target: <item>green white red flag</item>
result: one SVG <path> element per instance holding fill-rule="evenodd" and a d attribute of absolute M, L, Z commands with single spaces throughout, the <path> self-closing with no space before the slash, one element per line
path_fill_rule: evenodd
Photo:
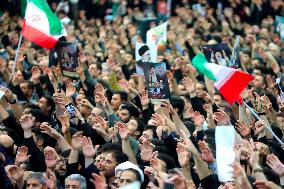
<path fill-rule="evenodd" d="M 208 63 L 204 55 L 200 54 L 197 54 L 194 58 L 192 62 L 199 72 L 202 73 L 210 79 L 215 81 L 214 85 L 219 91 L 225 99 L 225 100 L 231 104 L 232 104 L 238 100 L 241 93 L 248 84 L 253 78 L 250 74 L 243 72 L 239 70 L 224 66 L 212 63 Z"/>
<path fill-rule="evenodd" d="M 67 35 L 66 31 L 63 25 L 60 21 L 58 17 L 54 14 L 45 0 L 29 0 L 26 9 L 25 18 L 23 27 L 22 32 L 23 36 L 39 46 L 50 49 L 54 47 L 59 38 Z"/>

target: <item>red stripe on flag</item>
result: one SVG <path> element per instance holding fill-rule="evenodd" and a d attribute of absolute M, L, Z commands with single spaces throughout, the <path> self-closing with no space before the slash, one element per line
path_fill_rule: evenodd
<path fill-rule="evenodd" d="M 28 39 L 34 43 L 42 47 L 50 49 L 54 47 L 57 41 L 57 40 L 50 36 L 30 26 L 24 21 L 22 32 L 23 36 Z"/>
<path fill-rule="evenodd" d="M 232 104 L 239 99 L 239 97 L 241 93 L 247 85 L 253 78 L 252 76 L 246 73 L 238 71 L 236 71 L 227 81 L 219 90 L 220 93 L 222 94 L 226 101 Z"/>

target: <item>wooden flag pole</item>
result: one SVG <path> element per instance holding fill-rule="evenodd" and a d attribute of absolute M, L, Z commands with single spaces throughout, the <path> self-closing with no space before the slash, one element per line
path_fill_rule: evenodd
<path fill-rule="evenodd" d="M 281 141 L 282 140 L 277 137 L 277 136 L 272 130 L 270 126 L 270 125 L 265 123 L 265 126 L 271 133 L 275 138 L 281 145 L 281 147 L 284 143 Z M 248 105 L 244 100 L 243 102 L 244 104 L 251 112 L 258 120 L 262 120 L 256 112 L 249 106 Z"/>

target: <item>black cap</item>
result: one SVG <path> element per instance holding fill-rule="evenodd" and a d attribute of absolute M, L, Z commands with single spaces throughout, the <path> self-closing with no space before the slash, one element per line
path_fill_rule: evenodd
<path fill-rule="evenodd" d="M 140 48 L 138 51 L 139 55 L 142 56 L 148 49 L 149 51 L 149 47 L 146 45 L 144 45 L 141 47 Z"/>

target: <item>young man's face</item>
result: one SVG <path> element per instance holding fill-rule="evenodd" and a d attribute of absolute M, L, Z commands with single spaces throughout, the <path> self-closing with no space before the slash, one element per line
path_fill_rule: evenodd
<path fill-rule="evenodd" d="M 102 164 L 101 167 L 101 171 L 105 177 L 109 178 L 110 177 L 114 176 L 115 172 L 114 174 L 115 167 L 117 166 L 117 163 L 115 159 L 114 158 L 112 153 L 108 153 L 105 158 L 105 159 Z"/>
<path fill-rule="evenodd" d="M 127 123 L 130 119 L 131 118 L 130 113 L 127 109 L 119 109 L 118 114 L 119 118 L 125 123 Z"/>
<path fill-rule="evenodd" d="M 114 94 L 112 97 L 111 101 L 111 105 L 113 109 L 114 111 L 115 109 L 115 111 L 119 109 L 119 107 L 121 104 L 122 103 L 121 98 L 119 94 Z"/>
<path fill-rule="evenodd" d="M 151 61 L 150 50 L 148 50 L 140 57 L 142 58 L 142 62 L 150 62 Z"/>
<path fill-rule="evenodd" d="M 40 99 L 38 103 L 38 105 L 42 112 L 43 111 L 44 112 L 49 110 L 49 105 L 47 103 L 47 99 L 44 97 L 40 98 Z"/>

